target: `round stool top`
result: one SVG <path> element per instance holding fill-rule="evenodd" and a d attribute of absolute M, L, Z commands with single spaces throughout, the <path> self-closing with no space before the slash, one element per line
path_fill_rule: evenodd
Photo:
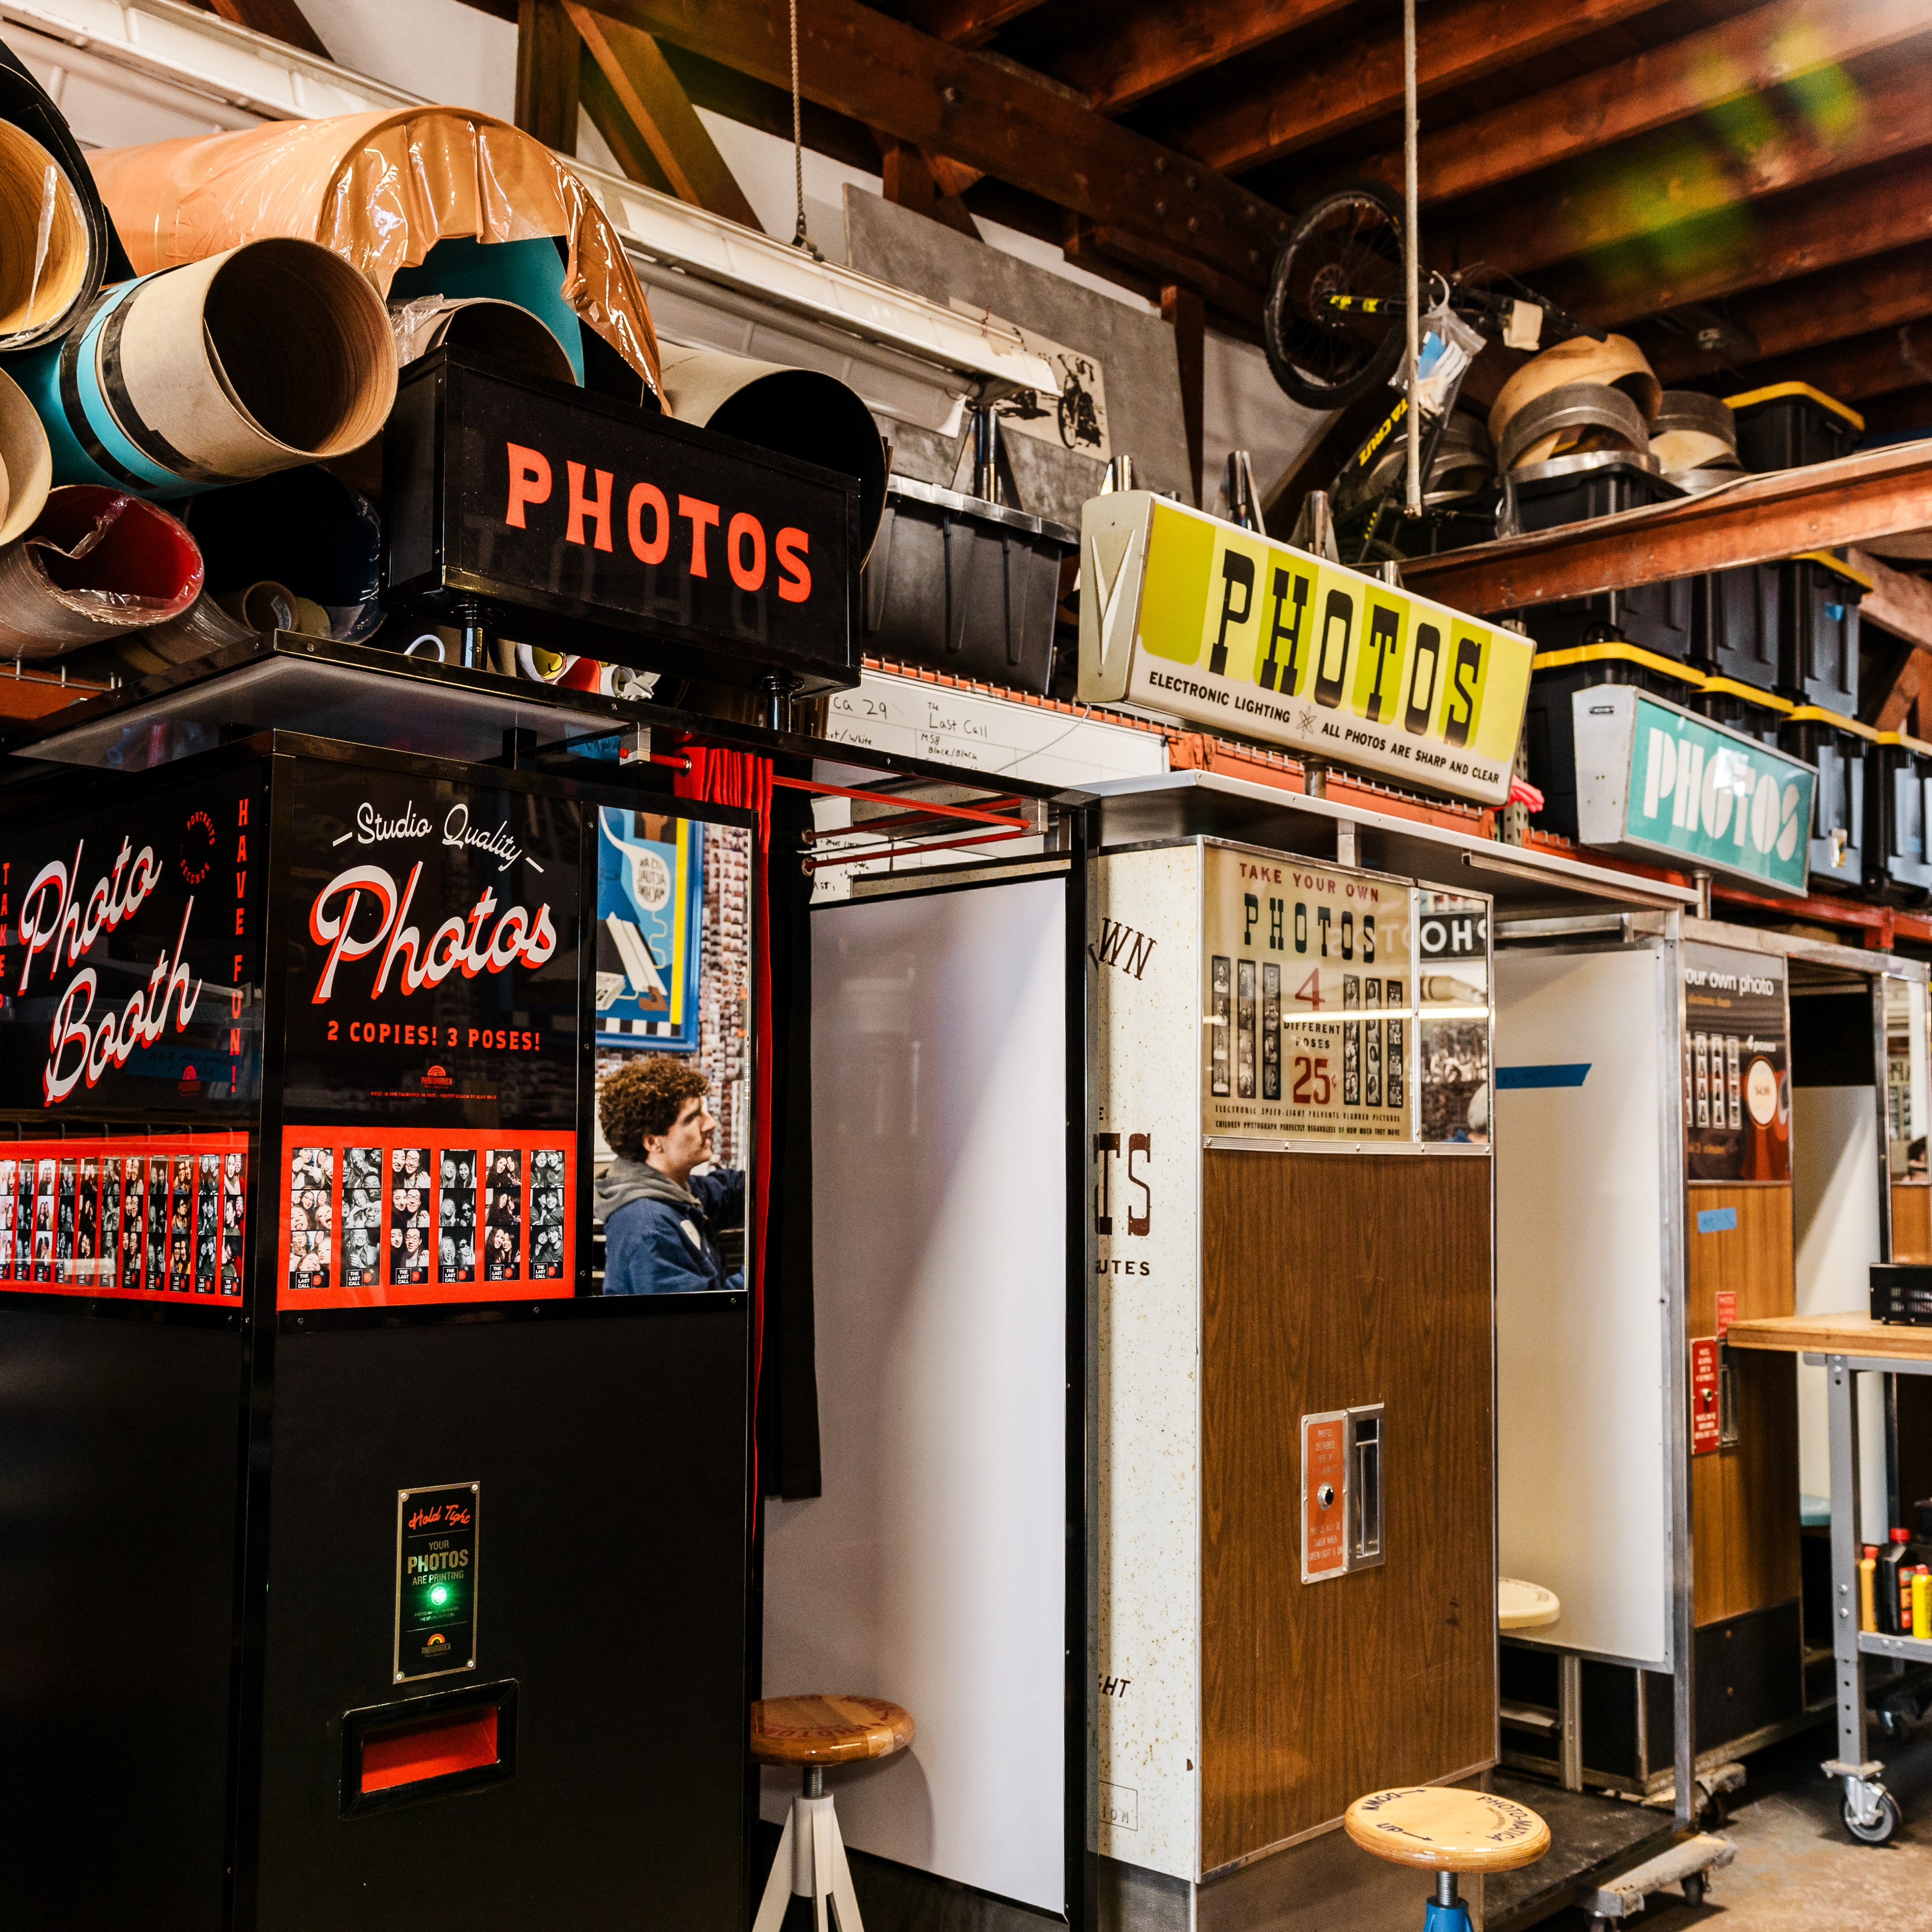
<path fill-rule="evenodd" d="M 1448 1786 L 1388 1790 L 1357 1799 L 1344 1814 L 1345 1830 L 1356 1844 L 1385 1860 L 1435 1870 L 1464 1873 L 1510 1870 L 1534 1862 L 1548 1850 L 1551 1836 L 1544 1820 L 1526 1807 L 1492 1794 Z"/>
<path fill-rule="evenodd" d="M 910 1744 L 916 1732 L 913 1719 L 904 1708 L 886 1700 L 861 1696 L 810 1694 L 755 1701 L 751 1707 L 751 1753 L 761 1763 L 824 1766 L 885 1756 Z"/>
<path fill-rule="evenodd" d="M 1539 1585 L 1510 1577 L 1498 1577 L 1498 1620 L 1500 1630 L 1508 1630 L 1540 1628 L 1556 1623 L 1562 1615 L 1561 1600 L 1555 1593 Z"/>

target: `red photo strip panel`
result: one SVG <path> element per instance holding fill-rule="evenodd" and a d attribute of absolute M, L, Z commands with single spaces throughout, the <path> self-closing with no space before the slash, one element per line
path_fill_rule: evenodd
<path fill-rule="evenodd" d="M 239 1130 L 0 1142 L 0 1290 L 157 1300 L 241 1296 L 245 1265 L 248 1135 Z"/>
<path fill-rule="evenodd" d="M 574 1292 L 575 1138 L 567 1132 L 350 1130 L 285 1126 L 280 1162 L 280 1229 L 278 1306 L 285 1310 L 569 1298 Z"/>

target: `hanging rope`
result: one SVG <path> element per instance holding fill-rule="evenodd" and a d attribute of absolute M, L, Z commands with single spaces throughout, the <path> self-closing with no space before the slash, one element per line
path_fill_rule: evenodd
<path fill-rule="evenodd" d="M 791 97 L 794 155 L 796 218 L 792 245 L 803 250 L 814 260 L 824 260 L 822 254 L 811 241 L 808 232 L 802 179 L 802 118 L 798 32 L 798 0 L 790 0 L 790 38 Z"/>

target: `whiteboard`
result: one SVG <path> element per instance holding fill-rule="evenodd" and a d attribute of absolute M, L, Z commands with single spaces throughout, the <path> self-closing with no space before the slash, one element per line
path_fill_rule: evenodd
<path fill-rule="evenodd" d="M 1066 1164 L 1065 885 L 1056 878 L 826 907 L 812 915 L 814 1238 L 823 1496 L 768 1505 L 764 1630 L 765 1694 L 844 1690 L 891 1698 L 913 1713 L 918 1736 L 908 1752 L 828 1778 L 849 1845 L 1057 1914 L 1064 1910 Z M 762 1814 L 782 1818 L 796 1778 L 766 1773 Z"/>
<path fill-rule="evenodd" d="M 1496 955 L 1498 1552 L 1501 1573 L 1549 1587 L 1562 1600 L 1562 1619 L 1533 1634 L 1533 1641 L 1669 1670 L 1670 1513 L 1664 1380 L 1667 1288 L 1663 1265 L 1663 956 L 1648 949 L 1564 955 L 1505 949 Z M 1508 1085 L 1510 1069 L 1544 1070 L 1516 1076 L 1575 1083 Z"/>

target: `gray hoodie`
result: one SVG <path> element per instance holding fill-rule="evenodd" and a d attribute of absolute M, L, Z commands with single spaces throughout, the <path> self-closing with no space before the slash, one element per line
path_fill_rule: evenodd
<path fill-rule="evenodd" d="M 646 1162 L 620 1156 L 596 1183 L 593 1192 L 593 1214 L 598 1222 L 606 1222 L 620 1208 L 637 1199 L 653 1199 L 688 1207 L 701 1206 L 694 1194 Z"/>

